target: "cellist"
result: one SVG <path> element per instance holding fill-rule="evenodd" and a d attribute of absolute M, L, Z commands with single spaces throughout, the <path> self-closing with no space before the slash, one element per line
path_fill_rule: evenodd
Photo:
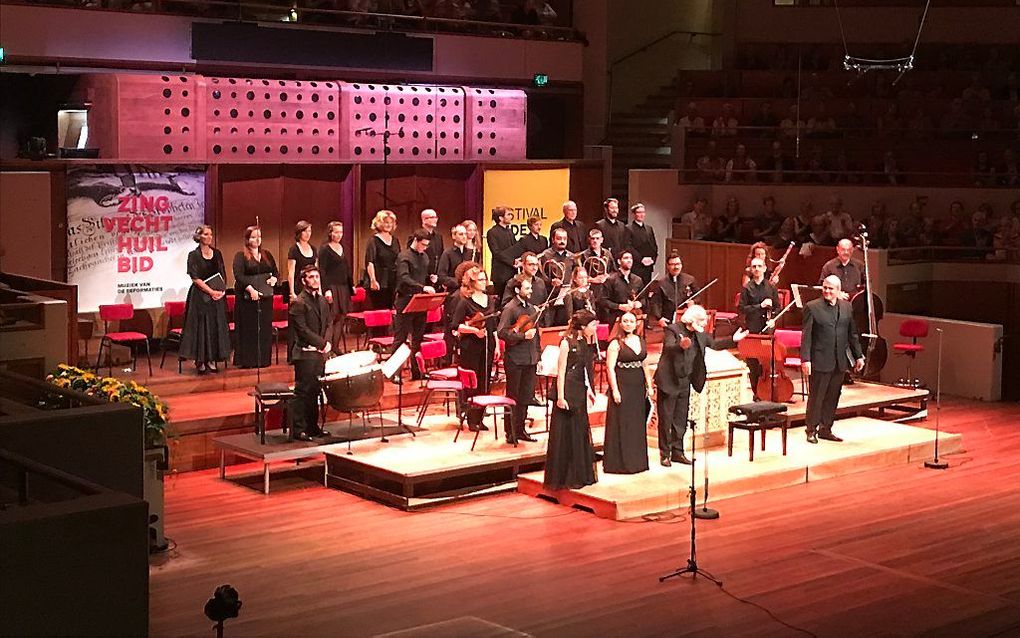
<path fill-rule="evenodd" d="M 749 333 L 758 334 L 765 332 L 766 324 L 779 309 L 779 299 L 777 287 L 765 279 L 767 267 L 763 258 L 756 257 L 751 261 L 750 270 L 751 279 L 744 285 L 741 291 L 738 303 L 738 308 L 743 318 L 745 327 Z M 758 360 L 749 358 L 746 362 L 748 366 L 752 389 L 755 389 L 757 399 L 763 398 L 757 396 L 757 385 L 762 372 L 761 364 Z"/>

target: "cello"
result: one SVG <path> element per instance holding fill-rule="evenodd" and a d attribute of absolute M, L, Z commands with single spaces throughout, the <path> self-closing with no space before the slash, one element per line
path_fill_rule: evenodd
<path fill-rule="evenodd" d="M 876 379 L 887 362 L 888 354 L 887 341 L 878 333 L 878 322 L 884 314 L 884 307 L 880 298 L 871 291 L 869 261 L 868 255 L 869 245 L 868 233 L 863 225 L 859 234 L 864 261 L 865 289 L 855 294 L 851 302 L 855 324 L 859 326 L 867 322 L 867 331 L 860 334 L 861 344 L 865 359 L 865 366 L 858 376 L 867 379 Z"/>

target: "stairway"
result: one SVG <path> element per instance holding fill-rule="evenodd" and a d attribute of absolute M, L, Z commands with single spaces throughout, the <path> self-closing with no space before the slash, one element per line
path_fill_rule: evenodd
<path fill-rule="evenodd" d="M 647 168 L 669 168 L 671 164 L 671 148 L 665 140 L 667 133 L 667 115 L 677 102 L 677 82 L 676 77 L 671 83 L 660 87 L 631 111 L 612 113 L 605 143 L 613 147 L 612 195 L 621 200 L 621 206 L 628 203 L 628 177 L 630 169 Z"/>

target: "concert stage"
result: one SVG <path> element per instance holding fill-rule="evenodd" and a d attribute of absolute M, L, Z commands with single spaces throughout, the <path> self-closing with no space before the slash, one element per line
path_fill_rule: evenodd
<path fill-rule="evenodd" d="M 728 456 L 725 448 L 710 448 L 708 452 L 709 495 L 711 503 L 724 499 L 911 462 L 919 465 L 933 455 L 934 430 L 866 417 L 852 417 L 835 422 L 834 431 L 845 440 L 841 443 L 822 441 L 815 445 L 808 443 L 799 429 L 789 437 L 787 456 L 782 456 L 779 432 L 774 430 L 768 435 L 766 452 L 756 451 L 754 463 L 747 460 L 746 437 L 739 436 L 735 442 L 733 456 Z M 543 472 L 532 472 L 518 477 L 518 492 L 590 511 L 600 517 L 620 520 L 689 507 L 690 466 L 675 463 L 669 468 L 660 466 L 657 449 L 649 448 L 649 471 L 631 475 L 607 474 L 598 469 L 599 483 L 576 490 L 548 490 L 542 484 Z M 942 433 L 940 440 L 940 454 L 951 454 L 964 450 L 960 434 Z M 696 484 L 700 507 L 704 482 L 704 453 L 697 451 Z"/>

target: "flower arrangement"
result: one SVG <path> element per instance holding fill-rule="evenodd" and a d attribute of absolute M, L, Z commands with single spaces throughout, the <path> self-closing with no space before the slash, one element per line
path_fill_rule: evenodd
<path fill-rule="evenodd" d="M 47 376 L 47 381 L 60 388 L 66 388 L 113 402 L 126 402 L 140 407 L 143 411 L 145 442 L 146 448 L 157 448 L 166 444 L 167 437 L 172 435 L 169 426 L 169 406 L 147 389 L 133 381 L 125 382 L 112 377 L 104 377 L 71 365 L 60 364 L 54 372 Z"/>

